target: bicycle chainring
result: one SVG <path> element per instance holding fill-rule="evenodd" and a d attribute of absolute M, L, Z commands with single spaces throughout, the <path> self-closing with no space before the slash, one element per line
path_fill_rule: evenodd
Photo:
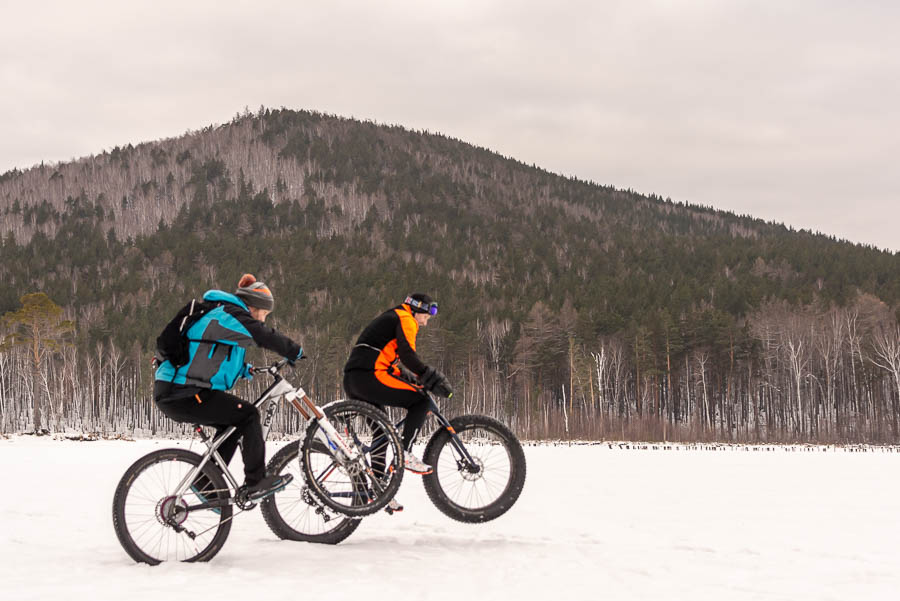
<path fill-rule="evenodd" d="M 234 498 L 234 504 L 239 508 L 244 511 L 251 510 L 257 506 L 256 502 L 248 498 L 246 490 L 244 487 L 238 488 L 238 490 Z"/>

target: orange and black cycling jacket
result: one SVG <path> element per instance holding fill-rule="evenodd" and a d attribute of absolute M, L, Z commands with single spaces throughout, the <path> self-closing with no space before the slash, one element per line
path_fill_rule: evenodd
<path fill-rule="evenodd" d="M 375 319 L 364 329 L 352 350 L 344 371 L 362 371 L 373 372 L 379 382 L 391 388 L 405 390 L 419 390 L 416 387 L 396 377 L 401 373 L 397 363 L 398 359 L 408 369 L 419 377 L 427 368 L 416 353 L 416 338 L 419 327 L 408 304 L 402 304 L 385 312 Z"/>

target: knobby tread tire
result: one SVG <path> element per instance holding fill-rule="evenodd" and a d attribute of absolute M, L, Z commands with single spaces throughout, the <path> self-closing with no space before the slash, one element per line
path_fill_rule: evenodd
<path fill-rule="evenodd" d="M 267 525 L 280 539 L 325 544 L 338 544 L 347 538 L 359 527 L 361 520 L 338 516 L 331 518 L 335 523 L 334 527 L 327 531 L 316 534 L 305 533 L 289 525 L 280 512 L 277 503 L 277 494 L 265 498 L 261 504 L 261 511 Z M 270 459 L 267 470 L 271 474 L 279 474 L 293 462 L 298 462 L 299 446 L 299 441 L 294 441 L 283 448 Z M 302 478 L 294 480 L 289 486 L 297 485 L 302 486 L 306 485 Z"/>
<path fill-rule="evenodd" d="M 125 506 L 130 489 L 136 478 L 145 470 L 158 463 L 169 461 L 181 461 L 196 467 L 203 458 L 196 453 L 182 449 L 162 449 L 145 455 L 132 464 L 121 478 L 114 495 L 112 511 L 114 529 L 121 544 L 130 557 L 137 562 L 157 565 L 163 561 L 145 553 L 133 539 L 128 529 L 125 517 Z M 232 505 L 221 507 L 218 530 L 209 544 L 196 555 L 184 560 L 188 562 L 209 561 L 221 550 L 230 532 L 232 524 Z M 214 488 L 220 490 L 229 490 L 220 468 L 208 462 L 203 469 L 203 474 L 207 477 Z"/>
<path fill-rule="evenodd" d="M 439 510 L 452 519 L 467 523 L 482 523 L 498 518 L 509 510 L 519 498 L 524 486 L 526 475 L 526 462 L 523 449 L 514 434 L 502 423 L 491 417 L 479 415 L 463 415 L 449 421 L 458 435 L 475 428 L 487 430 L 497 435 L 507 452 L 510 460 L 510 476 L 504 490 L 494 501 L 483 507 L 477 508 L 469 508 L 463 507 L 452 501 L 443 489 L 439 477 L 439 458 L 445 446 L 451 442 L 451 435 L 443 427 L 435 432 L 427 444 L 422 460 L 434 468 L 432 473 L 423 477 L 423 482 L 427 495 Z"/>
<path fill-rule="evenodd" d="M 333 402 L 321 408 L 331 421 L 333 415 L 349 412 L 353 412 L 374 422 L 390 437 L 389 443 L 401 466 L 392 472 L 390 480 L 383 493 L 377 498 L 366 504 L 347 506 L 332 500 L 327 491 L 318 486 L 309 455 L 314 446 L 319 440 L 316 435 L 319 429 L 318 420 L 312 419 L 303 438 L 301 450 L 301 469 L 312 494 L 326 506 L 334 511 L 350 517 L 362 517 L 373 514 L 387 505 L 399 489 L 404 474 L 403 463 L 403 448 L 395 429 L 387 414 L 367 402 L 350 399 Z"/>

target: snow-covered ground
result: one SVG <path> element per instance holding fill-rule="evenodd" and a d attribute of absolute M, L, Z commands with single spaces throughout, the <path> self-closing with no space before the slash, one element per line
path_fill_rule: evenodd
<path fill-rule="evenodd" d="M 135 565 L 118 544 L 111 523 L 111 496 L 122 473 L 136 458 L 150 451 L 178 444 L 171 441 L 114 441 L 78 442 L 18 437 L 0 441 L 0 472 L 4 480 L 0 502 L 0 599 L 137 600 L 275 599 L 522 600 L 717 600 L 767 599 L 900 600 L 900 453 L 877 451 L 854 453 L 843 450 L 638 450 L 604 446 L 527 446 L 528 476 L 520 502 L 506 515 L 485 525 L 453 523 L 430 504 L 416 475 L 406 475 L 399 497 L 407 508 L 401 515 L 373 515 L 342 545 L 327 546 L 281 541 L 269 531 L 258 510 L 238 516 L 224 549 L 208 564 Z M 270 442 L 269 455 L 280 446 Z"/>

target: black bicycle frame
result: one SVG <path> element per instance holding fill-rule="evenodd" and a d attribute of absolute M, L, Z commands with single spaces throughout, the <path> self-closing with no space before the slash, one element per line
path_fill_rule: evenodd
<path fill-rule="evenodd" d="M 478 473 L 481 468 L 474 460 L 465 447 L 462 441 L 449 421 L 441 414 L 437 405 L 431 395 L 423 392 L 429 400 L 428 412 L 432 413 L 442 428 L 446 429 L 449 433 L 451 438 L 451 444 L 457 452 L 464 464 L 460 466 L 471 473 Z M 364 448 L 365 453 L 371 452 L 386 442 L 384 436 L 380 436 L 372 441 L 370 445 Z M 333 496 L 352 497 L 359 494 L 355 492 L 349 492 L 345 493 L 337 493 Z M 395 424 L 395 428 L 399 431 L 406 420 L 405 417 Z M 323 474 L 327 475 L 332 467 L 331 465 L 323 470 Z"/>
<path fill-rule="evenodd" d="M 451 443 L 456 450 L 466 463 L 466 469 L 473 473 L 477 473 L 480 468 L 468 452 L 463 443 L 449 421 L 441 414 L 437 405 L 430 394 L 425 393 L 429 401 L 428 412 L 434 415 L 440 426 L 449 432 Z M 394 426 L 399 431 L 406 420 L 406 416 Z"/>

